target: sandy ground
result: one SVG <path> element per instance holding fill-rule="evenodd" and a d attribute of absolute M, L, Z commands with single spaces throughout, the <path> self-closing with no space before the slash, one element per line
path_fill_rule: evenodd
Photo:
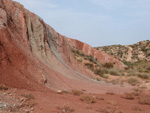
<path fill-rule="evenodd" d="M 133 90 L 132 89 L 132 93 L 127 94 L 131 94 L 133 98 L 129 98 L 129 99 L 125 98 L 126 93 L 120 94 L 116 94 L 112 92 L 107 92 L 104 94 L 96 94 L 90 93 L 90 94 L 83 91 L 83 94 L 78 94 L 66 92 L 62 93 L 53 92 L 49 90 L 44 92 L 36 91 L 22 90 L 14 88 L 9 88 L 8 90 L 4 91 L 0 91 L 0 113 L 9 113 L 13 112 L 18 113 L 150 113 L 149 109 L 150 105 L 139 104 L 139 100 L 142 95 L 149 95 L 150 97 L 150 92 L 144 92 L 148 90 L 143 89 Z M 94 99 L 86 102 L 86 99 L 83 101 L 80 99 L 85 97 L 87 97 L 92 99 Z"/>

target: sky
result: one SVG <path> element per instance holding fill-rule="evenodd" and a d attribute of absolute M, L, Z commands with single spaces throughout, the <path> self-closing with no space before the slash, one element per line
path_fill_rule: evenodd
<path fill-rule="evenodd" d="M 150 0 L 13 0 L 19 2 L 24 5 L 24 7 L 38 15 L 48 24 L 53 27 L 56 31 L 65 36 L 71 38 L 79 40 L 88 44 L 95 47 L 98 46 L 102 46 L 118 44 L 125 45 L 133 44 L 143 40 L 150 40 Z"/>

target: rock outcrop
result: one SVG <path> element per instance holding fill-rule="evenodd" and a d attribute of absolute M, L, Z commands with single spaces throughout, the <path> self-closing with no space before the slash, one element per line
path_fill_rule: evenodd
<path fill-rule="evenodd" d="M 99 62 L 105 63 L 106 62 L 112 62 L 116 64 L 120 68 L 122 68 L 121 64 L 118 60 L 107 54 L 103 52 L 97 50 L 86 44 L 79 41 L 67 38 L 63 36 L 56 32 L 53 28 L 48 25 L 38 16 L 25 9 L 22 5 L 16 2 L 9 0 L 0 0 L 0 83 L 13 87 L 22 88 L 33 90 L 43 90 L 49 88 L 53 90 L 60 90 L 67 89 L 65 90 L 74 89 L 84 89 L 91 92 L 96 92 L 100 91 L 102 92 L 109 86 L 102 84 L 105 86 L 101 87 L 94 79 L 88 78 L 95 75 L 91 73 L 88 73 L 86 69 L 77 63 L 72 54 L 71 49 L 74 46 L 79 49 L 83 51 L 86 55 L 91 55 L 99 60 Z M 86 85 L 90 82 L 90 86 Z M 94 86 L 97 90 L 93 89 Z M 119 87 L 118 85 L 114 87 Z M 116 89 L 117 91 L 121 89 Z"/>

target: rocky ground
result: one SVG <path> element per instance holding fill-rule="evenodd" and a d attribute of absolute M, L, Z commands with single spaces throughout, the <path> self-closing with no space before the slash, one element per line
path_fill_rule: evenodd
<path fill-rule="evenodd" d="M 51 93 L 47 91 L 47 92 L 32 91 L 26 90 L 22 90 L 14 88 L 9 88 L 6 90 L 1 90 L 0 93 L 0 113 L 150 113 L 149 109 L 150 105 L 150 90 L 148 91 L 147 89 L 139 88 L 133 89 L 131 92 L 127 93 L 116 94 L 112 92 L 107 92 L 104 94 L 98 94 L 88 93 L 87 94 L 85 90 L 73 90 L 69 92 L 67 91 L 55 92 Z"/>

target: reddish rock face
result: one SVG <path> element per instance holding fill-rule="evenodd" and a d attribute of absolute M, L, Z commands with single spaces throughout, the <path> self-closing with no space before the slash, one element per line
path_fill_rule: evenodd
<path fill-rule="evenodd" d="M 106 88 L 107 85 L 100 86 L 100 84 L 93 80 L 88 77 L 96 76 L 92 73 L 89 73 L 86 69 L 77 63 L 74 59 L 72 54 L 71 49 L 74 46 L 88 55 L 92 55 L 93 56 L 103 63 L 108 62 L 112 62 L 116 64 L 119 68 L 123 68 L 122 67 L 119 61 L 115 59 L 111 56 L 104 53 L 96 50 L 90 46 L 86 44 L 79 41 L 67 38 L 63 36 L 56 32 L 53 28 L 46 24 L 44 22 L 41 18 L 25 9 L 23 6 L 16 2 L 12 2 L 11 0 L 0 0 L 0 83 L 5 84 L 12 87 L 23 88 L 33 90 L 42 90 L 51 89 L 55 90 L 70 89 L 84 89 L 88 92 L 94 92 L 92 93 L 102 92 L 107 91 Z M 122 88 L 116 89 L 116 93 L 118 91 L 120 92 Z M 86 85 L 90 83 L 90 87 Z M 111 89 L 114 86 L 110 86 Z"/>
<path fill-rule="evenodd" d="M 79 41 L 78 40 L 68 39 L 69 43 L 72 48 L 74 47 L 78 49 L 84 53 L 84 54 L 94 56 L 92 57 L 97 58 L 97 60 L 101 63 L 111 62 L 117 66 L 118 68 L 123 69 L 124 69 L 122 66 L 121 62 L 117 59 L 116 59 L 112 56 L 105 53 L 101 51 L 97 50 L 89 45 Z"/>

